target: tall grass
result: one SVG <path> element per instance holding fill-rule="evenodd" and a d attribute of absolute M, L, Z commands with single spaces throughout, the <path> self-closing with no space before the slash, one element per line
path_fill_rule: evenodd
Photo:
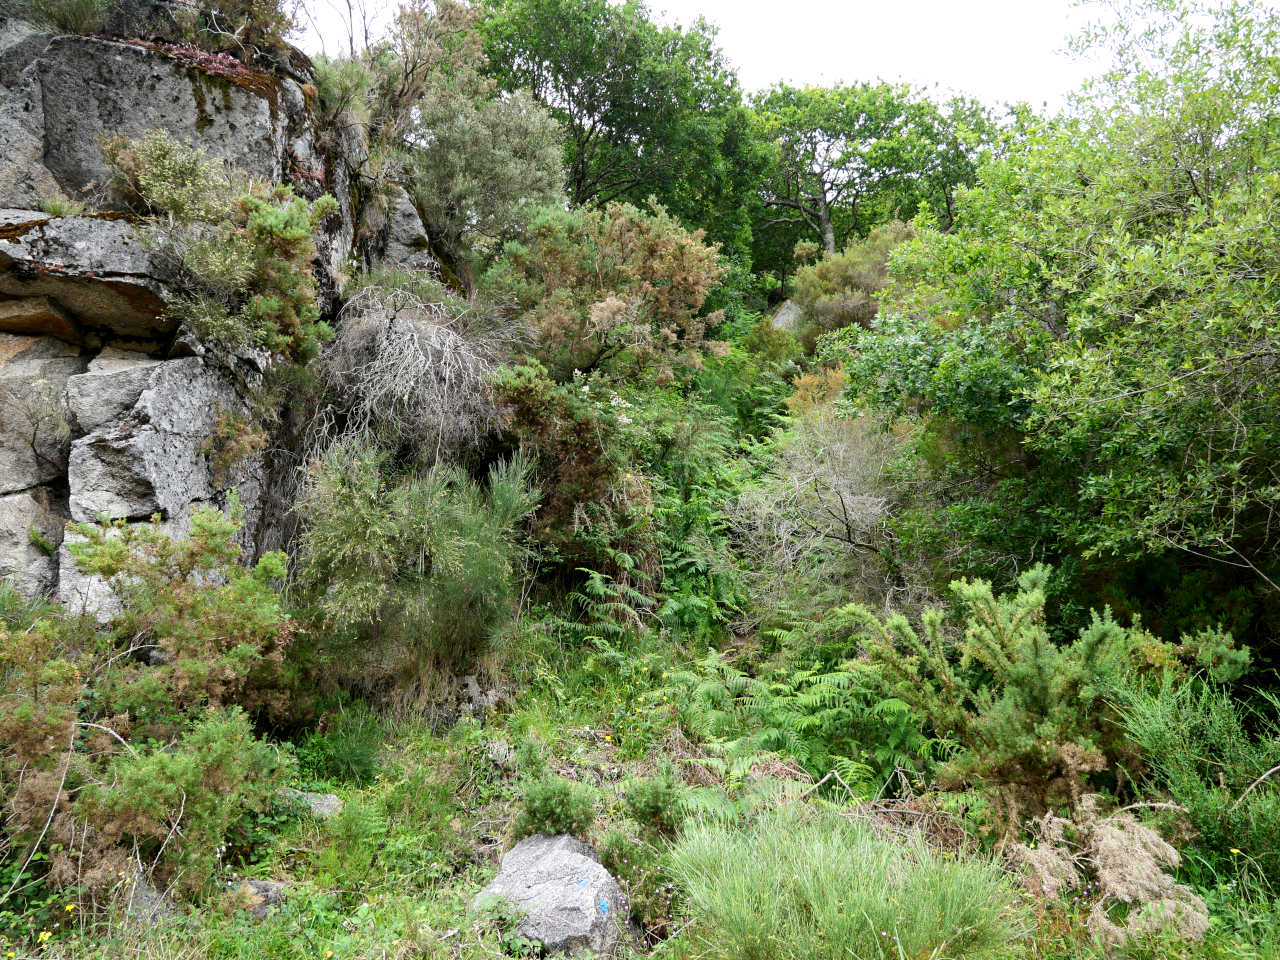
<path fill-rule="evenodd" d="M 830 813 L 773 812 L 746 829 L 706 824 L 688 828 L 671 852 L 672 873 L 687 892 L 695 925 L 688 931 L 709 957 L 731 960 L 885 960 L 1008 956 L 1010 943 L 1021 935 L 1012 891 L 995 862 L 960 859 L 940 853 L 918 838 L 888 839 Z"/>

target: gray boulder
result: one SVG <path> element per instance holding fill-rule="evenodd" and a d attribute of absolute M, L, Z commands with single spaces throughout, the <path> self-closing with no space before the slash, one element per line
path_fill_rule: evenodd
<path fill-rule="evenodd" d="M 291 788 L 284 788 L 280 790 L 280 797 L 288 802 L 296 803 L 306 808 L 311 815 L 317 819 L 328 819 L 341 813 L 344 807 L 342 800 L 336 794 L 323 794 L 298 790 Z"/>
<path fill-rule="evenodd" d="M 0 19 L 0 93 L 17 82 L 23 70 L 42 53 L 52 38 L 52 33 L 19 19 Z"/>
<path fill-rule="evenodd" d="M 788 299 L 782 303 L 774 314 L 771 321 L 774 328 L 789 331 L 795 331 L 801 318 L 803 312 L 800 306 L 794 300 Z"/>
<path fill-rule="evenodd" d="M 69 442 L 65 395 L 67 379 L 85 369 L 79 350 L 50 337 L 32 337 L 0 333 L 0 495 L 26 490 L 35 486 L 59 481 L 65 472 Z"/>
<path fill-rule="evenodd" d="M 382 257 L 387 264 L 404 269 L 433 269 L 436 263 L 429 252 L 429 242 L 420 215 L 403 188 L 395 188 L 395 194 L 388 207 L 386 242 Z"/>
<path fill-rule="evenodd" d="M 12 578 L 15 587 L 24 595 L 33 596 L 50 593 L 56 584 L 58 565 L 56 552 L 63 538 L 63 530 L 68 516 L 65 504 L 50 487 L 37 487 L 0 497 L 0 579 Z"/>
<path fill-rule="evenodd" d="M 623 940 L 626 920 L 623 895 L 616 881 L 599 862 L 593 849 L 571 837 L 539 835 L 522 840 L 503 857 L 500 874 L 474 898 L 473 910 L 482 910 L 498 901 L 507 901 L 524 915 L 518 926 L 518 934 L 542 944 L 547 952 L 575 955 L 612 954 Z"/>
<path fill-rule="evenodd" d="M 75 417 L 90 417 L 87 398 L 100 395 L 107 404 L 124 403 L 142 377 L 145 381 L 127 415 L 118 415 L 107 425 L 73 442 L 68 467 L 71 516 L 78 521 L 92 521 L 104 512 L 113 518 L 143 520 L 156 513 L 175 518 L 188 512 L 193 503 L 211 501 L 217 492 L 206 451 L 219 411 L 241 407 L 232 381 L 198 357 L 190 357 L 142 366 L 123 364 L 115 375 L 87 374 L 68 390 L 75 399 Z"/>

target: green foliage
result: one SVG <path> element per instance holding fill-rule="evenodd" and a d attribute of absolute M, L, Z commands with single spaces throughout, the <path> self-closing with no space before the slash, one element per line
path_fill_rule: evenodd
<path fill-rule="evenodd" d="M 301 774 L 317 779 L 329 779 L 364 784 L 372 780 L 378 769 L 378 756 L 386 731 L 379 717 L 361 704 L 356 703 L 349 708 L 340 708 L 335 715 L 328 715 L 320 728 L 308 736 L 296 750 Z"/>
<path fill-rule="evenodd" d="M 666 689 L 682 728 L 707 743 L 722 757 L 731 784 L 740 780 L 768 753 L 792 757 L 818 778 L 834 769 L 849 786 L 874 794 L 897 768 L 916 769 L 931 748 L 920 730 L 919 721 L 904 698 L 879 696 L 854 670 L 816 665 L 798 669 L 761 670 L 756 677 L 739 669 L 712 651 L 692 669 L 671 672 Z"/>
<path fill-rule="evenodd" d="M 266 554 L 252 569 L 240 566 L 238 506 L 233 503 L 230 517 L 208 508 L 193 512 L 187 539 L 175 541 L 156 524 L 78 524 L 70 550 L 81 572 L 105 577 L 121 608 L 107 630 L 54 604 L 19 603 L 10 591 L 0 592 L 0 674 L 5 692 L 0 699 L 0 796 L 7 814 L 0 835 L 0 862 L 29 898 L 46 889 L 76 888 L 84 904 L 101 903 L 140 869 L 191 893 L 205 889 L 226 843 L 235 858 L 247 854 L 253 816 L 263 809 L 289 767 L 277 750 L 256 739 L 242 706 L 266 713 L 283 710 L 288 678 L 281 661 L 292 630 L 273 585 L 284 573 L 283 554 Z M 16 883 L 0 894 L 0 901 L 15 893 Z"/>
<path fill-rule="evenodd" d="M 566 834 L 584 836 L 595 820 L 596 796 L 591 788 L 563 777 L 553 775 L 526 782 L 522 792 L 520 810 L 512 826 L 513 834 L 517 839 L 535 834 Z"/>
<path fill-rule="evenodd" d="M 616 878 L 626 897 L 632 921 L 641 925 L 648 942 L 655 944 L 669 937 L 683 907 L 683 899 L 670 874 L 663 849 L 644 837 L 638 837 L 624 828 L 614 828 L 605 835 L 598 848 L 602 865 Z"/>
<path fill-rule="evenodd" d="M 683 222 L 704 225 L 714 240 L 743 255 L 750 245 L 756 181 L 766 156 L 742 102 L 736 78 L 716 45 L 713 28 L 700 20 L 685 28 L 661 24 L 640 0 L 617 4 L 601 0 L 490 0 L 482 27 L 491 72 L 507 91 L 528 90 L 562 123 L 567 136 L 564 153 L 569 199 L 576 206 L 621 200 L 637 205 L 654 198 Z"/>
<path fill-rule="evenodd" d="M 311 203 L 295 195 L 289 187 L 238 186 L 220 162 L 208 159 L 200 148 L 182 144 L 166 132 L 156 130 L 135 141 L 119 135 L 103 144 L 103 152 L 114 170 L 120 187 L 157 220 L 157 244 L 174 262 L 180 292 L 173 309 L 177 319 L 190 324 L 205 340 L 227 352 L 248 347 L 268 350 L 300 364 L 315 356 L 322 342 L 332 337 L 332 331 L 321 318 L 312 264 L 315 254 L 314 235 L 322 220 L 337 210 L 336 200 L 326 195 Z"/>
<path fill-rule="evenodd" d="M 656 776 L 632 782 L 625 791 L 624 802 L 628 814 L 645 830 L 655 837 L 673 837 L 679 831 L 685 820 L 682 796 L 683 791 L 672 767 L 668 764 L 660 768 Z"/>
<path fill-rule="evenodd" d="M 10 0 L 7 12 L 11 15 L 62 34 L 83 35 L 97 33 L 103 30 L 110 16 L 119 6 L 120 0 Z"/>
<path fill-rule="evenodd" d="M 792 88 L 782 83 L 757 96 L 752 103 L 763 135 L 773 142 L 774 154 L 763 184 L 764 200 L 774 217 L 773 224 L 784 228 L 790 244 L 802 236 L 821 242 L 828 255 L 874 226 L 896 217 L 912 217 L 919 208 L 932 204 L 949 218 L 957 188 L 972 182 L 980 150 L 990 138 L 992 124 L 981 104 L 958 97 L 942 108 L 909 87 L 866 83 L 854 86 Z"/>
<path fill-rule="evenodd" d="M 702 825 L 689 829 L 674 848 L 670 860 L 672 872 L 688 894 L 695 941 L 705 945 L 705 955 L 730 960 L 822 960 L 834 956 L 871 960 L 885 960 L 942 955 L 967 958 L 1006 956 L 1019 932 L 1015 896 L 996 863 L 947 856 L 933 849 L 917 834 L 890 841 L 864 825 L 847 822 L 835 814 L 784 809 L 741 827 Z"/>
<path fill-rule="evenodd" d="M 886 284 L 889 257 L 895 247 L 911 237 L 911 227 L 899 221 L 892 221 L 873 229 L 866 238 L 854 242 L 838 253 L 830 253 L 814 264 L 801 267 L 795 275 L 793 298 L 805 313 L 798 337 L 810 351 L 821 334 L 852 325 L 867 326 L 875 316 L 878 305 L 877 296 Z"/>
<path fill-rule="evenodd" d="M 418 473 L 401 474 L 383 452 L 354 440 L 335 444 L 314 464 L 298 508 L 306 526 L 301 539 L 299 583 L 318 610 L 325 658 L 340 658 L 344 665 L 329 674 L 342 682 L 371 692 L 413 682 L 429 664 L 448 669 L 467 664 L 495 638 L 514 612 L 521 551 L 514 532 L 538 502 L 527 483 L 528 467 L 519 457 L 494 467 L 483 487 L 453 465 Z"/>
<path fill-rule="evenodd" d="M 1275 781 L 1275 767 L 1280 764 L 1280 703 L 1274 694 L 1263 695 L 1254 703 L 1238 701 L 1221 685 L 1166 677 L 1159 686 L 1148 689 L 1121 689 L 1118 699 L 1126 733 L 1143 752 L 1151 783 L 1183 808 L 1198 834 L 1193 841 L 1192 871 L 1206 864 L 1219 876 L 1256 872 L 1275 890 L 1280 888 L 1280 788 Z"/>
<path fill-rule="evenodd" d="M 1023 817 L 1077 802 L 1107 769 L 1120 765 L 1135 769 L 1138 759 L 1107 696 L 1114 679 L 1129 671 L 1176 663 L 1177 657 L 1217 663 L 1222 674 L 1237 677 L 1249 660 L 1246 652 L 1233 649 L 1229 636 L 1186 637 L 1181 648 L 1160 642 L 1138 626 L 1123 628 L 1104 610 L 1071 643 L 1054 643 L 1044 622 L 1045 591 L 1050 569 L 1040 564 L 1021 575 L 1017 594 L 996 597 L 984 581 L 956 581 L 951 586 L 968 617 L 963 638 L 952 642 L 944 629 L 941 611 L 929 609 L 922 617 L 923 636 L 899 614 L 884 620 L 856 604 L 843 613 L 865 636 L 862 650 L 871 670 L 864 675 L 901 699 L 940 736 L 956 741 L 956 750 L 939 772 L 940 783 L 954 787 L 977 787 L 995 798 L 994 816 L 1008 829 L 1014 829 Z"/>
<path fill-rule="evenodd" d="M 1080 570 L 1076 589 L 1092 590 L 1121 573 L 1139 590 L 1133 601 L 1152 608 L 1178 603 L 1190 588 L 1227 593 L 1249 576 L 1256 636 L 1274 634 L 1279 448 L 1274 416 L 1275 276 L 1274 207 L 1280 158 L 1272 110 L 1276 65 L 1266 52 L 1280 32 L 1280 16 L 1254 4 L 1149 3 L 1094 39 L 1117 55 L 1117 66 L 1080 98 L 1071 117 L 1043 122 L 1024 116 L 1006 154 L 982 167 L 978 185 L 960 196 L 950 232 L 926 220 L 893 257 L 896 284 L 882 298 L 878 334 L 851 336 L 853 397 L 923 420 L 931 453 L 918 472 L 942 503 L 924 504 L 911 521 L 937 543 L 978 541 L 970 570 L 1007 580 L 1012 558 L 1040 555 Z M 1173 563 L 1185 579 L 1144 575 Z"/>

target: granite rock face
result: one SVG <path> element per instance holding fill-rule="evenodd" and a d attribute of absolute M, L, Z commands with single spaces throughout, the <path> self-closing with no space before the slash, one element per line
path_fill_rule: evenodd
<path fill-rule="evenodd" d="M 108 517 L 138 524 L 158 514 L 165 532 L 181 537 L 194 509 L 226 506 L 233 490 L 244 508 L 243 545 L 249 558 L 262 551 L 264 490 L 282 487 L 262 456 L 253 455 L 223 471 L 214 467 L 220 417 L 244 415 L 251 390 L 271 360 L 264 356 L 212 357 L 174 314 L 172 268 L 148 234 L 151 229 L 116 192 L 100 144 L 118 133 L 134 138 L 160 129 L 259 182 L 285 183 L 310 200 L 328 191 L 339 200 L 340 213 L 327 219 L 316 239 L 316 274 L 323 305 L 332 306 L 355 240 L 352 179 L 362 161 L 345 156 L 342 135 L 323 136 L 303 84 L 310 78 L 305 56 L 291 55 L 272 73 L 174 44 L 56 35 L 13 19 L 0 18 L 0 428 L 0 577 L 11 578 L 25 594 L 51 593 L 106 620 L 117 608 L 109 587 L 78 572 L 68 548 L 78 535 L 63 532 L 67 522 Z M 123 36 L 170 37 L 176 5 L 162 0 L 122 0 L 108 29 Z M 297 464 L 284 456 L 276 472 L 293 476 Z M 289 428 L 300 435 L 296 418 L 285 417 Z"/>

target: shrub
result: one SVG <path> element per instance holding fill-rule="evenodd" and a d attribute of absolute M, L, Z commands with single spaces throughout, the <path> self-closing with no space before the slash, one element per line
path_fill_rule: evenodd
<path fill-rule="evenodd" d="M 234 505 L 229 518 L 210 508 L 194 511 L 188 538 L 174 541 L 159 525 L 81 524 L 70 551 L 81 571 L 106 577 L 123 609 L 107 631 L 55 604 L 21 604 L 0 595 L 0 797 L 5 814 L 0 846 L 5 876 L 21 877 L 26 887 L 77 888 L 85 903 L 101 902 L 117 888 L 121 877 L 153 871 L 189 892 L 204 888 L 222 845 L 247 831 L 247 818 L 261 810 L 287 769 L 278 752 L 256 739 L 241 705 L 268 712 L 285 706 L 282 658 L 292 630 L 272 584 L 284 574 L 283 554 L 268 554 L 253 568 L 240 567 L 239 524 Z"/>
<path fill-rule="evenodd" d="M 670 764 L 665 764 L 655 777 L 635 781 L 627 788 L 624 798 L 627 812 L 644 829 L 653 835 L 671 837 L 677 833 L 685 820 L 681 786 Z"/>
<path fill-rule="evenodd" d="M 877 295 L 887 286 L 889 257 L 893 249 L 914 235 L 911 227 L 896 220 L 876 227 L 865 239 L 857 241 L 838 253 L 828 254 L 816 263 L 800 267 L 795 274 L 793 298 L 804 312 L 797 337 L 807 351 L 812 351 L 819 335 L 854 324 L 866 326 L 878 311 Z"/>
<path fill-rule="evenodd" d="M 334 342 L 324 350 L 318 368 L 332 406 L 332 428 L 348 434 L 373 436 L 385 449 L 406 451 L 421 463 L 431 464 L 443 455 L 459 454 L 477 445 L 496 421 L 490 381 L 497 361 L 504 355 L 512 337 L 510 328 L 499 327 L 472 304 L 437 295 L 385 275 L 367 280 L 345 303 Z"/>
<path fill-rule="evenodd" d="M 594 822 L 596 798 L 592 788 L 561 777 L 553 775 L 527 782 L 524 786 L 519 813 L 512 825 L 513 834 L 517 839 L 536 834 L 569 834 L 577 836 L 584 836 Z"/>
<path fill-rule="evenodd" d="M 720 318 L 700 318 L 697 314 L 722 271 L 714 248 L 702 243 L 702 231 L 687 231 L 660 207 L 650 214 L 628 204 L 611 203 L 605 209 L 544 207 L 530 222 L 527 241 L 508 243 L 482 284 L 492 299 L 513 303 L 517 314 L 539 337 L 537 355 L 558 382 L 569 380 L 576 369 L 588 374 L 599 367 L 622 373 L 648 369 L 661 380 L 671 380 L 675 366 L 694 364 L 707 327 Z"/>
<path fill-rule="evenodd" d="M 649 944 L 655 944 L 668 936 L 682 905 L 682 898 L 665 862 L 664 852 L 648 840 L 616 827 L 608 832 L 599 845 L 600 862 L 618 882 L 627 900 L 632 920 L 641 925 Z"/>
<path fill-rule="evenodd" d="M 806 812 L 802 809 L 772 813 L 744 827 L 697 825 L 686 831 L 669 856 L 672 873 L 688 894 L 692 939 L 705 946 L 706 956 L 734 960 L 819 960 L 837 956 L 860 960 L 899 960 L 903 957 L 944 956 L 962 958 L 1007 956 L 1017 934 L 1014 895 L 995 862 L 943 856 L 915 834 L 889 838 L 831 813 Z"/>
<path fill-rule="evenodd" d="M 1117 695 L 1126 733 L 1143 752 L 1151 784 L 1184 808 L 1197 834 L 1193 842 L 1192 871 L 1205 863 L 1220 875 L 1231 875 L 1241 866 L 1260 872 L 1275 889 L 1280 889 L 1280 787 L 1274 779 L 1280 760 L 1280 696 L 1265 694 L 1254 704 L 1234 699 L 1224 687 L 1210 682 L 1185 682 L 1167 676 L 1158 687 L 1147 689 L 1124 687 Z"/>
<path fill-rule="evenodd" d="M 903 700 L 941 736 L 954 739 L 958 749 L 939 772 L 944 785 L 978 787 L 995 798 L 997 816 L 1011 832 L 1024 816 L 1078 803 L 1101 772 L 1118 762 L 1135 768 L 1138 758 L 1106 693 L 1121 673 L 1176 662 L 1178 657 L 1222 661 L 1224 669 L 1238 673 L 1249 656 L 1232 648 L 1229 636 L 1188 637 L 1180 648 L 1157 640 L 1138 626 L 1123 628 L 1104 610 L 1071 643 L 1053 643 L 1044 623 L 1045 587 L 1051 570 L 1040 564 L 1021 575 L 1017 594 L 996 597 L 984 581 L 956 581 L 951 586 L 969 617 L 963 638 L 953 644 L 944 632 L 941 612 L 935 609 L 923 614 L 923 637 L 899 614 L 884 621 L 857 604 L 843 610 L 852 626 L 864 633 L 866 677 Z"/>
<path fill-rule="evenodd" d="M 156 219 L 156 243 L 173 261 L 179 293 L 172 308 L 177 320 L 188 323 L 203 338 L 227 353 L 246 348 L 265 349 L 295 362 L 305 362 L 317 354 L 321 342 L 332 338 L 332 330 L 321 318 L 312 263 L 315 255 L 314 234 L 321 220 L 338 209 L 334 200 L 326 195 L 310 203 L 286 186 L 239 186 L 220 163 L 207 159 L 201 149 L 183 145 L 165 131 L 154 131 L 135 141 L 119 135 L 102 146 L 120 187 Z"/>
<path fill-rule="evenodd" d="M 172 879 L 185 891 L 204 892 L 221 864 L 224 843 L 238 827 L 246 827 L 252 814 L 266 810 L 291 769 L 275 747 L 254 737 L 247 715 L 237 708 L 210 711 L 191 726 L 176 745 L 163 746 L 153 742 L 140 750 L 116 753 L 108 768 L 106 784 L 88 784 L 75 806 L 95 835 L 96 843 L 128 847 L 145 863 L 158 865 L 160 879 Z M 70 875 L 64 879 L 73 883 L 80 878 Z"/>
<path fill-rule="evenodd" d="M 385 453 L 353 437 L 333 445 L 311 468 L 297 508 L 305 524 L 300 543 L 299 585 L 316 607 L 327 676 L 358 691 L 382 693 L 417 682 L 431 666 L 451 671 L 470 662 L 490 643 L 513 614 L 517 598 L 516 579 L 522 554 L 514 530 L 536 506 L 537 497 L 527 484 L 528 466 L 520 457 L 494 467 L 483 487 L 456 467 L 438 467 L 426 472 L 400 472 Z"/>

